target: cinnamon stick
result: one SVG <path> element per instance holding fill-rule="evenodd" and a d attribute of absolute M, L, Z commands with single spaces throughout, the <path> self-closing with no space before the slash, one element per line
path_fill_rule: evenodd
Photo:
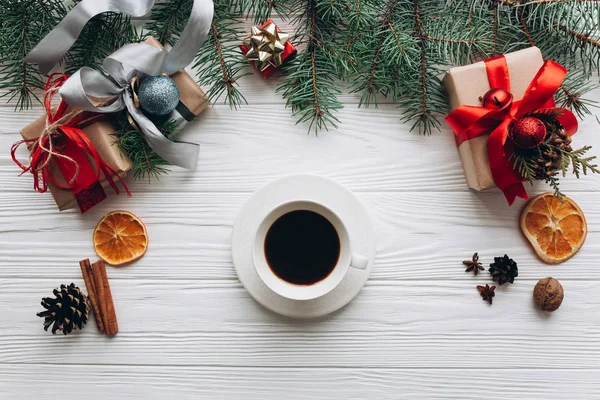
<path fill-rule="evenodd" d="M 97 293 L 94 282 L 94 279 L 92 275 L 92 267 L 88 258 L 79 262 L 82 273 L 83 278 L 85 283 L 92 308 L 97 325 L 100 332 L 104 332 L 104 327 L 98 301 Z"/>
<path fill-rule="evenodd" d="M 97 290 L 102 292 L 102 302 L 104 303 L 103 318 L 105 329 L 107 335 L 115 335 L 118 331 L 118 325 L 111 291 L 104 262 L 103 260 L 96 261 L 92 267 L 97 286 L 99 281 L 96 277 L 97 274 L 101 280 L 102 290 Z M 105 314 L 106 318 L 104 318 Z"/>
<path fill-rule="evenodd" d="M 92 274 L 94 279 L 94 283 L 96 291 L 98 303 L 103 324 L 106 334 L 110 336 L 110 329 L 108 321 L 106 298 L 104 287 L 103 278 L 100 268 L 97 267 L 97 262 L 92 265 Z"/>

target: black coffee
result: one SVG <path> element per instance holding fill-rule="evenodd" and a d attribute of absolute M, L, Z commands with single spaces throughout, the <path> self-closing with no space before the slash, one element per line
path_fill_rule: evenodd
<path fill-rule="evenodd" d="M 265 240 L 264 248 L 267 262 L 273 272 L 280 278 L 290 283 L 300 285 L 308 285 L 316 283 L 326 278 L 332 271 L 337 264 L 340 252 L 340 241 L 336 230 L 329 220 L 317 213 L 305 210 L 296 210 L 283 215 L 275 221 L 268 231 Z"/>

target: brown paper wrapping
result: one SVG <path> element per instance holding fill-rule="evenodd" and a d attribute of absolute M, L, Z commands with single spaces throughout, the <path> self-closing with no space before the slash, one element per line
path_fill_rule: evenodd
<path fill-rule="evenodd" d="M 112 143 L 117 139 L 111 134 L 116 131 L 109 122 L 101 121 L 93 124 L 83 129 L 93 144 L 101 158 L 122 178 L 126 177 L 126 172 L 131 169 L 131 161 L 128 157 L 121 155 L 118 147 Z M 190 75 L 184 69 L 171 75 L 180 92 L 180 102 L 195 116 L 199 115 L 209 104 L 207 96 Z M 50 182 L 49 188 L 59 209 L 63 210 L 78 207 L 74 196 L 70 190 L 60 188 Z M 40 117 L 20 132 L 24 139 L 33 139 L 39 137 L 45 126 L 45 115 Z M 66 184 L 58 167 L 53 164 L 52 169 L 53 176 L 62 184 Z M 102 173 L 100 182 L 108 194 L 112 190 L 106 177 Z M 149 37 L 145 43 L 158 48 L 162 48 L 161 44 L 153 37 Z M 178 126 L 182 128 L 187 122 L 182 117 L 183 123 Z M 118 178 L 114 177 L 115 183 Z"/>
<path fill-rule="evenodd" d="M 121 154 L 118 146 L 112 144 L 117 140 L 112 134 L 116 131 L 109 122 L 101 121 L 88 126 L 82 129 L 92 143 L 101 158 L 122 178 L 126 177 L 126 172 L 131 169 L 131 160 Z M 63 210 L 77 207 L 76 199 L 71 191 L 67 189 L 62 189 L 50 182 L 49 187 L 51 193 L 59 209 Z M 39 137 L 45 127 L 46 116 L 43 115 L 21 130 L 21 134 L 24 139 L 34 139 Z M 53 164 L 51 170 L 54 177 L 63 185 L 67 184 L 58 167 Z M 112 190 L 106 177 L 101 172 L 100 177 L 100 182 L 109 196 Z M 95 169 L 95 162 L 91 164 Z M 114 177 L 115 183 L 119 179 Z"/>
<path fill-rule="evenodd" d="M 450 69 L 446 74 L 443 80 L 443 84 L 448 94 L 450 108 L 450 112 L 463 105 L 481 106 L 480 99 L 490 88 L 484 61 L 469 65 Z M 490 167 L 487 151 L 488 134 L 466 141 L 457 148 L 463 165 L 468 186 L 477 191 L 495 187 Z M 510 76 L 511 92 L 516 100 L 522 99 L 527 88 L 543 64 L 543 59 L 540 51 L 536 46 L 515 52 L 505 54 Z"/>
<path fill-rule="evenodd" d="M 180 93 L 180 102 L 186 106 L 188 110 L 196 116 L 200 114 L 209 104 L 208 98 L 205 93 L 198 85 L 192 77 L 184 70 L 180 70 L 170 76 L 176 84 Z M 154 37 L 148 37 L 145 42 L 147 44 L 157 48 L 162 48 L 162 45 Z M 183 126 L 179 126 L 180 129 Z"/>

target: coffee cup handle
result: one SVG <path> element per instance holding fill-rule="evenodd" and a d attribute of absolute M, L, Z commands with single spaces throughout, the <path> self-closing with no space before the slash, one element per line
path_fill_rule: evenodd
<path fill-rule="evenodd" d="M 354 253 L 352 253 L 350 263 L 351 268 L 362 269 L 362 270 L 366 269 L 369 263 L 369 259 L 361 255 Z"/>

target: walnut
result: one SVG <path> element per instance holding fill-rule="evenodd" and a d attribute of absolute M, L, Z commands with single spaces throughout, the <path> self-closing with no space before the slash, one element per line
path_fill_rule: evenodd
<path fill-rule="evenodd" d="M 533 292 L 534 300 L 536 305 L 545 311 L 554 311 L 559 308 L 563 300 L 564 295 L 563 288 L 559 281 L 550 277 L 540 279 L 536 285 Z"/>

